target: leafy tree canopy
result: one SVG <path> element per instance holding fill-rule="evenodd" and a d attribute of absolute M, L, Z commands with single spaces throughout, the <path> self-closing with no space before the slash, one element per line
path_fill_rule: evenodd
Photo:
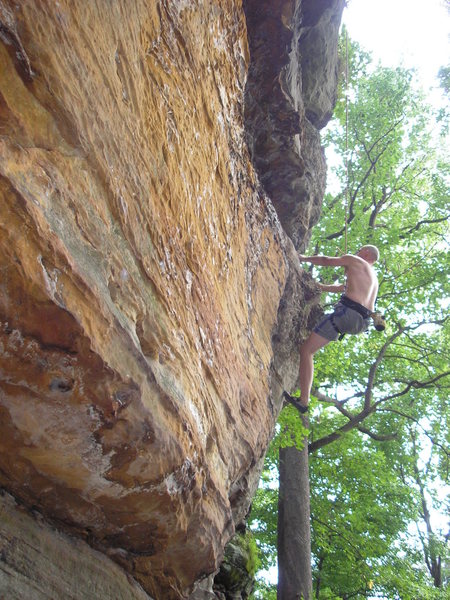
<path fill-rule="evenodd" d="M 311 241 L 311 253 L 336 255 L 345 251 L 345 223 L 347 215 L 348 252 L 354 253 L 364 244 L 376 244 L 382 256 L 377 267 L 380 283 L 377 307 L 387 316 L 387 331 L 346 337 L 341 343 L 330 344 L 316 355 L 311 424 L 309 433 L 314 591 L 316 598 L 441 598 L 450 573 L 445 571 L 449 524 L 433 520 L 433 515 L 445 513 L 444 485 L 448 485 L 449 457 L 449 435 L 447 402 L 449 386 L 448 344 L 449 340 L 448 314 L 449 283 L 448 232 L 449 165 L 443 152 L 446 130 L 442 115 L 435 113 L 414 84 L 414 73 L 403 68 L 391 69 L 373 65 L 369 55 L 352 41 L 349 45 L 348 92 L 342 87 L 334 118 L 325 135 L 325 142 L 332 153 L 334 166 L 330 169 L 331 191 L 325 197 L 322 216 Z M 267 457 L 267 466 L 251 517 L 264 553 L 264 567 L 274 563 L 276 555 L 276 452 L 281 443 L 297 444 L 304 434 L 298 417 L 291 407 L 283 409 L 279 432 Z M 328 284 L 344 276 L 336 270 L 322 268 L 313 273 Z M 326 295 L 324 305 L 335 303 L 336 299 Z M 273 592 L 267 589 L 259 595 L 268 599 Z"/>

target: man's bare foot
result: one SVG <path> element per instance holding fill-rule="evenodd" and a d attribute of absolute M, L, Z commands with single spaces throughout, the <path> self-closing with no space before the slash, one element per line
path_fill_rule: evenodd
<path fill-rule="evenodd" d="M 284 391 L 283 390 L 282 399 L 291 404 L 302 414 L 305 414 L 308 410 L 308 406 L 300 403 L 299 398 L 292 396 L 288 393 Z"/>

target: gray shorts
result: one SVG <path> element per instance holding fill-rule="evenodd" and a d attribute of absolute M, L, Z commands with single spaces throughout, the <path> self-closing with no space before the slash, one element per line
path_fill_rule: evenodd
<path fill-rule="evenodd" d="M 328 315 L 314 328 L 314 332 L 328 340 L 333 341 L 337 340 L 340 334 L 358 334 L 367 330 L 370 323 L 370 318 L 365 319 L 356 311 L 339 303 L 335 306 L 333 314 Z M 338 330 L 338 332 L 333 325 L 333 321 Z"/>

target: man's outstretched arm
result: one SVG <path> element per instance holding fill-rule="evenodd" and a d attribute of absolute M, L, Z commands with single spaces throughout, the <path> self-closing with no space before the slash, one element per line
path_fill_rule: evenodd
<path fill-rule="evenodd" d="M 339 257 L 333 257 L 322 255 L 306 256 L 302 255 L 298 255 L 300 262 L 308 262 L 314 265 L 323 266 L 329 266 L 336 267 L 347 266 L 356 258 L 352 255 L 345 254 Z"/>
<path fill-rule="evenodd" d="M 346 291 L 345 290 L 345 284 L 326 284 L 318 283 L 318 285 L 321 291 L 326 292 L 333 292 L 337 293 Z"/>

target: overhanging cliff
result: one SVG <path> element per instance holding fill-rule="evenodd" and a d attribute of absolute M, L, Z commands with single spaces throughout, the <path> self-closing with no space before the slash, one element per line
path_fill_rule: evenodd
<path fill-rule="evenodd" d="M 337 30 L 344 0 L 298 2 L 178 1 L 15 2 L 2 0 L 0 10 L 0 485 L 27 511 L 41 514 L 50 525 L 82 540 L 119 563 L 154 598 L 185 597 L 199 578 L 216 570 L 225 544 L 247 512 L 280 406 L 281 390 L 296 383 L 297 345 L 308 330 L 308 320 L 318 300 L 314 285 L 297 264 L 295 248 L 303 248 L 319 215 L 326 170 L 318 132 L 331 113 L 336 79 Z M 0 564 L 0 589 L 14 590 L 14 577 Z"/>

